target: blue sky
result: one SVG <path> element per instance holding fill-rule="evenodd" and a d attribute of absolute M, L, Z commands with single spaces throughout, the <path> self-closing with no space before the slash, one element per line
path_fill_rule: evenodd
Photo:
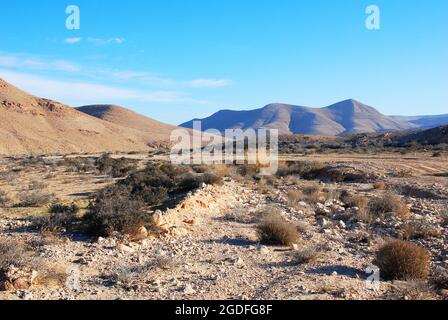
<path fill-rule="evenodd" d="M 113 103 L 126 106 L 138 112 L 169 123 L 178 124 L 196 117 L 204 117 L 220 109 L 251 109 L 275 102 L 321 107 L 349 98 L 354 98 L 373 106 L 385 113 L 407 115 L 448 113 L 448 1 L 444 0 L 198 0 L 88 0 L 63 1 L 59 0 L 16 0 L 2 3 L 0 13 L 0 77 L 34 94 L 58 100 L 73 106 L 96 103 Z M 381 30 L 369 30 L 365 27 L 366 7 L 373 4 L 381 9 Z M 81 30 L 67 30 L 65 9 L 68 5 L 77 5 L 81 12 Z"/>

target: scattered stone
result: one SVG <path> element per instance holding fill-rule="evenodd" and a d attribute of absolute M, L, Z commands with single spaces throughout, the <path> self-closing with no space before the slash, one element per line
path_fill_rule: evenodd
<path fill-rule="evenodd" d="M 7 268 L 6 272 L 0 276 L 0 291 L 25 290 L 27 290 L 33 286 L 38 275 L 37 271 L 26 268 L 17 268 L 12 265 Z"/>

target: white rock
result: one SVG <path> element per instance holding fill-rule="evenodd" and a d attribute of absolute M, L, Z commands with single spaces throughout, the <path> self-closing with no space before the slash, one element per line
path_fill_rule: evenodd
<path fill-rule="evenodd" d="M 261 246 L 259 249 L 259 252 L 262 254 L 269 254 L 270 252 L 269 248 L 265 246 Z"/>
<path fill-rule="evenodd" d="M 195 294 L 196 292 L 191 285 L 187 284 L 183 289 L 183 293 L 189 295 Z"/>

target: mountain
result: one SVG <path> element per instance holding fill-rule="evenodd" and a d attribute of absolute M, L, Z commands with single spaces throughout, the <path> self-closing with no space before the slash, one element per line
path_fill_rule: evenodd
<path fill-rule="evenodd" d="M 83 152 L 143 151 L 149 149 L 147 142 L 138 134 L 132 130 L 85 114 L 73 108 L 58 102 L 33 96 L 19 89 L 0 79 L 0 154 L 37 154 Z"/>
<path fill-rule="evenodd" d="M 416 125 L 420 128 L 431 128 L 443 125 L 448 124 L 448 114 L 443 114 L 445 115 L 422 116 L 391 116 L 391 118 L 395 120 L 408 122 Z"/>
<path fill-rule="evenodd" d="M 114 105 L 90 105 L 88 106 L 84 106 L 77 108 L 77 110 L 89 115 L 100 119 L 132 130 L 149 144 L 168 142 L 170 139 L 171 132 L 177 128 L 177 127 L 160 122 L 136 113 L 128 109 Z"/>
<path fill-rule="evenodd" d="M 419 128 L 419 125 L 402 119 L 396 119 L 382 114 L 375 109 L 371 107 L 354 100 L 346 100 L 324 108 L 312 108 L 308 107 L 283 104 L 270 104 L 263 108 L 249 111 L 234 111 L 226 110 L 220 111 L 209 117 L 201 120 L 203 130 L 214 128 L 223 132 L 225 129 L 272 128 L 278 129 L 280 134 L 302 134 L 325 135 L 333 136 L 365 132 L 376 132 L 414 129 Z M 182 127 L 191 128 L 194 120 L 181 125 Z"/>

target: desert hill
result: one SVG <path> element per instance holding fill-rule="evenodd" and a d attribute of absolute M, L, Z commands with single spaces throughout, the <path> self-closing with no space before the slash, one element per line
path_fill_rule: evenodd
<path fill-rule="evenodd" d="M 142 151 L 148 149 L 147 142 L 132 130 L 90 116 L 58 102 L 33 96 L 0 79 L 0 154 L 59 153 L 82 152 Z"/>
<path fill-rule="evenodd" d="M 175 127 L 144 116 L 122 107 L 114 105 L 91 105 L 87 106 L 78 107 L 77 110 L 89 115 L 106 121 L 135 131 L 136 134 L 142 137 L 148 144 L 165 142 L 169 141 L 171 132 L 177 128 Z"/>

